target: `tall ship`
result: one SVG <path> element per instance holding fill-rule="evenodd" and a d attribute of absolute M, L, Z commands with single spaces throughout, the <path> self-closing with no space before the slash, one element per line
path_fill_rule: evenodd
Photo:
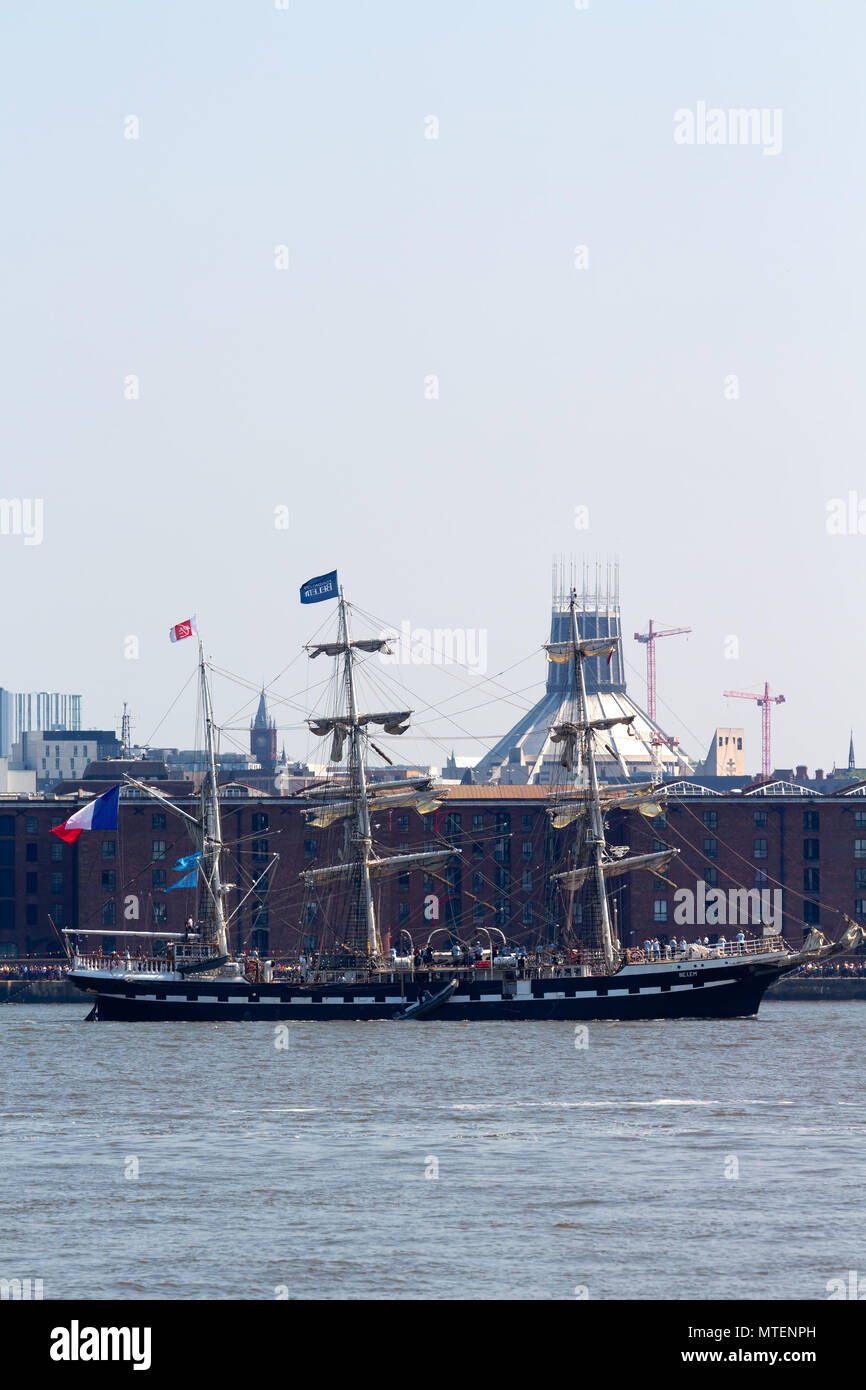
<path fill-rule="evenodd" d="M 663 874 L 678 851 L 668 848 L 637 854 L 609 841 L 607 819 L 616 809 L 637 807 L 647 815 L 659 814 L 664 791 L 653 781 L 601 784 L 597 763 L 599 749 L 616 750 L 614 729 L 626 737 L 636 714 L 589 705 L 586 674 L 617 651 L 617 635 L 582 634 L 579 596 L 572 588 L 545 654 L 559 672 L 554 719 L 545 732 L 545 746 L 556 749 L 558 773 L 547 808 L 550 832 L 563 851 L 550 865 L 548 888 L 563 924 L 555 941 L 496 943 L 488 931 L 488 949 L 480 951 L 460 922 L 450 923 L 440 950 L 420 950 L 382 917 L 380 886 L 390 877 L 417 870 L 446 875 L 461 851 L 446 841 L 397 854 L 381 853 L 374 838 L 374 817 L 383 810 L 428 814 L 442 804 L 442 790 L 432 778 L 391 781 L 368 775 L 371 756 L 390 761 L 375 739 L 407 731 L 412 709 L 364 709 L 359 702 L 358 662 L 391 652 L 388 637 L 353 637 L 352 610 L 333 572 L 303 587 L 302 602 L 337 601 L 335 638 L 308 644 L 307 656 L 332 661 L 331 706 L 307 719 L 311 735 L 329 743 L 329 774 L 303 789 L 306 823 L 331 832 L 332 860 L 303 871 L 302 896 L 330 924 L 329 934 L 316 951 L 299 951 L 288 976 L 275 971 L 274 962 L 230 950 L 227 899 L 233 886 L 224 879 L 217 746 L 209 664 L 198 642 L 199 695 L 205 742 L 204 768 L 195 812 L 127 774 L 125 781 L 185 820 L 193 851 L 179 862 L 197 885 L 197 909 L 184 932 L 110 932 L 136 940 L 138 949 L 106 957 L 82 930 L 70 931 L 70 980 L 93 1002 L 90 1017 L 97 1020 L 207 1021 L 252 1020 L 620 1021 L 754 1016 L 769 985 L 801 965 L 853 950 L 863 939 L 862 927 L 849 919 L 840 940 L 830 943 L 815 929 L 797 952 L 780 935 L 752 935 L 733 941 L 624 948 L 619 939 L 612 889 L 629 873 Z"/>

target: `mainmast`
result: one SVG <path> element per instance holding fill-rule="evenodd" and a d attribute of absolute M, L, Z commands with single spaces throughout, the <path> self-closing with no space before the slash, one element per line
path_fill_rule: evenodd
<path fill-rule="evenodd" d="M 349 721 L 349 779 L 356 808 L 354 826 L 350 831 L 353 843 L 353 851 L 359 870 L 358 898 L 355 905 L 359 910 L 366 937 L 368 955 L 373 958 L 382 954 L 376 921 L 369 866 L 372 843 L 364 756 L 361 730 L 358 719 L 354 677 L 354 655 L 349 637 L 347 606 L 341 586 L 339 602 L 339 640 L 343 647 L 344 677 L 347 692 Z"/>
<path fill-rule="evenodd" d="M 220 955 L 228 955 L 228 949 L 224 902 L 226 887 L 221 881 L 220 860 L 222 849 L 219 797 L 215 745 L 215 730 L 212 704 L 202 643 L 199 639 L 199 662 L 201 695 L 205 732 L 206 763 L 200 791 L 201 819 L 200 823 L 201 851 L 200 867 L 202 880 L 204 937 L 206 941 L 217 946 Z"/>
<path fill-rule="evenodd" d="M 371 788 L 367 784 L 364 742 L 369 725 L 380 725 L 389 735 L 401 735 L 409 728 L 410 709 L 361 714 L 358 709 L 354 667 L 356 652 L 390 654 L 388 638 L 352 639 L 349 632 L 348 607 L 341 588 L 339 592 L 338 640 L 308 645 L 311 660 L 323 654 L 342 660 L 342 678 L 346 693 L 346 707 L 329 716 L 308 719 L 310 730 L 317 737 L 332 736 L 331 762 L 339 763 L 348 744 L 348 779 L 330 788 L 312 788 L 302 795 L 315 805 L 307 814 L 307 823 L 327 827 L 341 820 L 347 822 L 347 856 L 342 862 L 305 871 L 302 875 L 307 888 L 349 885 L 351 908 L 350 926 L 356 939 L 363 940 L 369 959 L 381 958 L 382 948 L 373 899 L 372 880 L 386 876 L 442 866 L 460 852 L 454 849 L 432 850 L 381 857 L 373 855 L 370 808 L 397 807 L 425 814 L 442 804 L 429 778 L 409 786 L 405 781 L 378 783 Z M 336 591 L 336 572 L 331 578 Z"/>
<path fill-rule="evenodd" d="M 581 653 L 576 611 L 576 595 L 573 589 L 570 596 L 570 616 L 577 698 L 577 726 L 582 733 L 583 755 L 589 776 L 590 845 L 601 912 L 602 943 L 607 967 L 612 971 L 617 964 L 603 867 L 605 846 L 603 814 L 601 808 L 593 741 L 593 730 L 588 718 L 585 677 Z"/>

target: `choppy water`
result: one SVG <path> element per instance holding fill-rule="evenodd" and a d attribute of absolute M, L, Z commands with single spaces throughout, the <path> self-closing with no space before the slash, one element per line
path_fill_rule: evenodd
<path fill-rule="evenodd" d="M 862 1214 L 866 1203 L 861 1051 L 866 1003 L 765 1003 L 757 1020 L 589 1025 L 588 1047 L 575 1048 L 574 1024 L 290 1023 L 283 1049 L 271 1024 L 83 1024 L 86 1005 L 9 1005 L 0 1011 L 0 1278 L 42 1278 L 45 1298 L 273 1299 L 282 1285 L 296 1298 L 572 1298 L 583 1285 L 591 1298 L 826 1299 L 826 1281 L 866 1267 Z"/>

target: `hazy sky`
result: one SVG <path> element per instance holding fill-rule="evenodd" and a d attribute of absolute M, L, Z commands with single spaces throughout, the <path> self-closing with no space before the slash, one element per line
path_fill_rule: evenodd
<path fill-rule="evenodd" d="M 276 675 L 325 614 L 298 604 L 299 582 L 337 565 L 350 598 L 393 623 L 485 631 L 490 673 L 512 666 L 547 637 L 552 554 L 619 554 L 630 690 L 644 701 L 644 651 L 630 636 L 648 620 L 695 629 L 658 647 L 660 716 L 690 751 L 703 753 L 716 723 L 745 724 L 749 769 L 759 766 L 759 710 L 720 693 L 770 682 L 788 701 L 774 713 L 774 762 L 828 767 L 846 759 L 849 725 L 866 763 L 866 660 L 861 623 L 866 535 L 856 532 L 856 505 L 866 497 L 863 407 L 864 5 L 836 0 L 728 0 L 722 5 L 644 0 L 447 0 L 443 3 L 326 0 L 149 0 L 5 6 L 0 44 L 3 498 L 44 501 L 43 543 L 0 534 L 4 631 L 0 686 L 81 691 L 88 725 L 111 726 L 127 698 L 141 739 L 149 736 L 190 670 L 193 646 L 170 647 L 167 629 L 195 609 L 217 663 L 256 681 Z M 763 108 L 782 146 L 675 142 L 676 112 Z M 442 737 L 460 753 L 481 752 L 516 716 L 507 704 L 460 717 L 481 743 Z M 419 666 L 399 673 L 424 699 L 450 688 L 448 674 Z M 159 742 L 190 743 L 190 707 L 182 700 L 158 734 Z M 829 534 L 827 503 L 854 494 L 855 526 Z M 545 678 L 542 657 L 504 678 L 516 689 Z M 434 747 L 404 741 L 403 756 L 440 758 Z M 299 662 L 279 688 L 296 691 L 307 677 Z M 289 753 L 305 753 L 307 737 L 288 731 Z M 227 690 L 217 708 L 236 709 L 244 694 Z"/>

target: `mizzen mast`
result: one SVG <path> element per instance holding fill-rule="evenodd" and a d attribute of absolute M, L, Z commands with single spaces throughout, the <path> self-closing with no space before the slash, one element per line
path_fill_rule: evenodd
<path fill-rule="evenodd" d="M 575 750 L 579 739 L 581 759 L 587 770 L 588 789 L 584 794 L 571 797 L 550 809 L 554 826 L 562 826 L 588 815 L 589 827 L 585 842 L 589 849 L 589 863 L 551 876 L 564 889 L 573 891 L 594 879 L 601 918 L 601 937 L 606 969 L 613 973 L 619 966 L 619 946 L 615 942 L 605 881 L 641 868 L 659 874 L 678 852 L 670 849 L 630 857 L 626 848 L 619 846 L 608 849 L 604 828 L 604 807 L 636 805 L 644 814 L 659 814 L 658 790 L 647 786 L 607 790 L 603 802 L 598 779 L 593 740 L 595 734 L 619 724 L 630 726 L 635 715 L 593 719 L 589 717 L 584 660 L 609 655 L 616 648 L 616 639 L 604 638 L 581 639 L 578 626 L 576 592 L 572 590 L 569 603 L 570 641 L 547 644 L 548 657 L 552 662 L 573 662 L 576 711 L 576 721 L 555 725 L 551 730 L 551 742 L 562 744 L 561 765 L 573 771 Z"/>
<path fill-rule="evenodd" d="M 590 828 L 589 840 L 601 913 L 602 944 L 607 968 L 613 971 L 617 962 L 613 942 L 609 905 L 605 884 L 603 864 L 606 845 L 593 743 L 593 730 L 588 718 L 585 677 L 580 646 L 576 609 L 576 597 L 573 589 L 570 596 L 570 620 L 576 684 L 578 727 L 582 734 L 583 758 L 588 771 L 590 794 L 589 800 Z"/>

